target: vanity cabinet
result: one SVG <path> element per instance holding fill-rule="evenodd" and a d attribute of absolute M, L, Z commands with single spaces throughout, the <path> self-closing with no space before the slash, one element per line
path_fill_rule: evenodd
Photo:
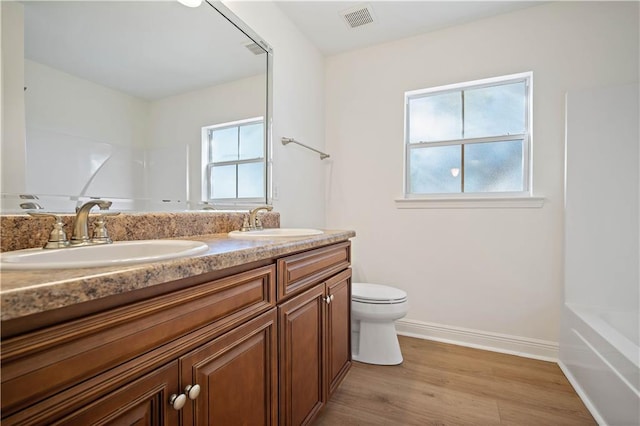
<path fill-rule="evenodd" d="M 279 282 L 287 289 L 297 288 L 298 294 L 278 304 L 279 333 L 280 397 L 280 424 L 286 426 L 309 424 L 323 407 L 346 374 L 351 364 L 350 339 L 350 293 L 351 270 L 339 266 L 349 262 L 349 245 L 339 246 L 293 256 L 279 261 Z M 343 271 L 323 279 L 334 268 Z M 324 261 L 320 262 L 311 261 L 319 258 Z M 299 285 L 300 280 L 306 284 Z"/>
<path fill-rule="evenodd" d="M 218 271 L 165 284 L 165 291 L 149 296 L 133 298 L 108 309 L 96 307 L 94 312 L 61 321 L 57 313 L 51 314 L 50 324 L 3 339 L 1 355 L 2 370 L 1 379 L 2 425 L 85 425 L 104 424 L 127 425 L 296 425 L 310 422 L 345 375 L 350 365 L 350 243 L 344 242 L 246 266 L 227 276 Z"/>
<path fill-rule="evenodd" d="M 199 355 L 211 350 L 222 351 L 241 357 L 239 346 L 245 340 L 264 350 L 264 359 L 254 358 L 245 363 L 233 362 L 229 368 L 237 368 L 237 378 L 248 368 L 262 373 L 251 378 L 260 383 L 256 387 L 270 393 L 267 398 L 276 398 L 271 387 L 265 389 L 263 382 L 275 383 L 277 359 L 275 355 L 275 265 L 268 265 L 208 282 L 206 274 L 198 279 L 204 282 L 162 295 L 5 339 L 2 343 L 2 425 L 70 424 L 133 424 L 123 419 L 139 418 L 143 425 L 178 424 L 172 420 L 185 415 L 184 408 L 177 410 L 168 404 L 172 395 L 185 395 L 184 388 L 194 382 L 187 371 L 192 369 L 191 363 L 203 363 Z M 203 400 L 212 388 L 201 383 Z M 194 404 L 189 399 L 184 405 L 188 407 Z M 246 363 L 252 361 L 256 363 L 249 368 Z M 235 386 L 235 381 L 221 386 Z M 88 423 L 79 419 L 95 419 Z"/>

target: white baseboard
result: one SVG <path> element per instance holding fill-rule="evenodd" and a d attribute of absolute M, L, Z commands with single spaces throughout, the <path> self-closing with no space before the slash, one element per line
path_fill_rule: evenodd
<path fill-rule="evenodd" d="M 401 335 L 470 347 L 547 361 L 558 362 L 558 343 L 554 342 L 495 333 L 412 320 L 403 319 L 396 321 L 396 331 Z"/>

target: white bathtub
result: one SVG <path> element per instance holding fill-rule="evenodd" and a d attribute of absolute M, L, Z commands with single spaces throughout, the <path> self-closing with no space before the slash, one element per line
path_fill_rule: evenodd
<path fill-rule="evenodd" d="M 584 402 L 600 425 L 623 426 L 634 426 L 640 424 L 640 365 L 639 328 L 640 316 L 638 312 L 626 312 L 600 311 L 592 307 L 565 304 L 563 311 L 560 344 L 560 366 Z"/>

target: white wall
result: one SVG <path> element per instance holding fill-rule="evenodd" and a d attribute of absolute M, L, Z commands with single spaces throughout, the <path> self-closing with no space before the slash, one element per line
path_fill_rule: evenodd
<path fill-rule="evenodd" d="M 281 227 L 325 227 L 325 175 L 332 165 L 330 160 L 321 161 L 318 155 L 293 144 L 282 146 L 281 137 L 290 137 L 321 150 L 325 148 L 324 141 L 324 59 L 317 49 L 299 31 L 274 3 L 269 2 L 224 1 L 226 6 L 274 48 L 274 73 L 273 88 L 274 92 L 273 115 L 273 166 L 274 208 L 281 213 Z"/>
<path fill-rule="evenodd" d="M 10 1 L 1 1 L 0 5 L 1 25 L 1 77 L 2 103 L 0 125 L 2 142 L 0 146 L 1 160 L 0 190 L 4 193 L 22 193 L 25 189 L 25 168 L 26 146 L 24 109 L 25 107 L 23 91 L 24 85 L 24 63 L 23 59 L 24 41 L 24 30 L 23 23 L 24 9 L 21 3 Z"/>
<path fill-rule="evenodd" d="M 553 347 L 558 340 L 560 309 L 563 291 L 563 189 L 564 93 L 569 90 L 638 81 L 638 3 L 557 2 L 538 6 L 415 37 L 331 57 L 326 60 L 326 147 L 334 160 L 328 184 L 327 227 L 356 229 L 357 237 L 352 241 L 355 280 L 394 285 L 408 291 L 411 308 L 407 317 L 409 325 L 437 324 L 484 334 L 505 336 Z M 406 91 L 514 73 L 533 70 L 533 184 L 535 195 L 546 197 L 543 208 L 511 209 L 440 209 L 398 210 L 393 200 L 402 196 L 403 164 L 403 96 Z"/>

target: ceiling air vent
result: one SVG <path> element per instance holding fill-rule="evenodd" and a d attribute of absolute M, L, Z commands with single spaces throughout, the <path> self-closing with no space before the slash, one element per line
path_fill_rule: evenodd
<path fill-rule="evenodd" d="M 244 45 L 245 47 L 255 55 L 265 54 L 265 50 L 258 44 L 254 42 L 252 42 Z"/>
<path fill-rule="evenodd" d="M 355 28 L 360 27 L 364 25 L 369 24 L 374 22 L 374 16 L 373 11 L 370 5 L 361 5 L 339 12 L 347 24 L 351 28 Z"/>

